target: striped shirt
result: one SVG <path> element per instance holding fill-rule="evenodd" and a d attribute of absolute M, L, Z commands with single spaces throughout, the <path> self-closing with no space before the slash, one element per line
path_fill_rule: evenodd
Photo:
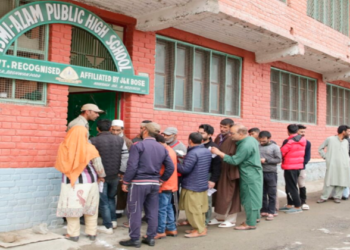
<path fill-rule="evenodd" d="M 105 177 L 106 175 L 103 168 L 101 160 L 102 159 L 98 157 L 89 162 L 87 166 L 80 175 L 76 181 L 75 184 L 84 184 L 97 182 L 98 177 Z M 67 179 L 67 176 L 63 174 L 62 177 L 62 183 L 66 184 L 70 184 L 70 181 L 68 177 Z"/>

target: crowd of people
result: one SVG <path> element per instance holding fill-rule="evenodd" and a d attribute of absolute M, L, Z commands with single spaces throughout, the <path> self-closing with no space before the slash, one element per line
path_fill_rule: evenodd
<path fill-rule="evenodd" d="M 81 222 L 85 223 L 85 232 L 88 238 L 95 241 L 97 233 L 113 234 L 113 229 L 117 228 L 117 219 L 125 214 L 129 220 L 122 225 L 129 228 L 129 240 L 119 241 L 122 246 L 140 247 L 142 243 L 154 246 L 155 240 L 169 236 L 177 236 L 177 226 L 188 225 L 193 229 L 185 231 L 185 238 L 195 238 L 207 235 L 207 227 L 215 225 L 221 228 L 228 228 L 232 227 L 236 230 L 254 230 L 262 218 L 271 221 L 278 215 L 277 211 L 293 214 L 308 210 L 305 182 L 306 174 L 305 168 L 311 157 L 311 143 L 305 138 L 306 126 L 299 124 L 291 124 L 287 126 L 288 136 L 279 147 L 269 131 L 252 128 L 248 130 L 243 124 L 235 124 L 232 119 L 227 118 L 220 121 L 220 133 L 213 140 L 214 128 L 209 124 L 201 124 L 188 138 L 187 147 L 177 139 L 178 130 L 174 127 L 168 127 L 163 132 L 157 123 L 147 120 L 141 122 L 139 134 L 131 140 L 124 135 L 124 121 L 103 119 L 97 121 L 98 136 L 89 138 L 89 121 L 95 121 L 103 111 L 93 104 L 86 104 L 81 109 L 81 114 L 69 123 L 65 139 L 60 145 L 55 166 L 63 174 L 61 192 L 58 204 L 57 216 L 66 218 L 67 224 L 66 239 L 74 241 L 79 240 Z M 327 168 L 323 193 L 318 203 L 326 202 L 331 196 L 336 204 L 349 197 L 350 176 L 349 159 L 349 143 L 350 127 L 343 125 L 338 128 L 338 135 L 327 138 L 319 148 L 319 153 L 326 161 Z M 277 192 L 277 177 L 278 163 L 284 171 L 285 188 L 288 204 L 279 208 Z M 236 226 L 237 215 L 243 207 L 246 215 L 245 221 Z M 140 230 L 142 221 L 148 224 L 146 235 L 141 236 Z M 179 210 L 185 210 L 186 220 L 179 221 Z M 103 226 L 97 226 L 98 213 L 102 218 Z M 213 207 L 216 214 L 212 215 Z"/>

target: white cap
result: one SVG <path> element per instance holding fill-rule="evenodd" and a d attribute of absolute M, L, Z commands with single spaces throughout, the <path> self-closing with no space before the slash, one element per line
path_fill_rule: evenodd
<path fill-rule="evenodd" d="M 121 120 L 114 120 L 113 119 L 112 124 L 111 126 L 115 126 L 124 127 L 124 122 Z"/>

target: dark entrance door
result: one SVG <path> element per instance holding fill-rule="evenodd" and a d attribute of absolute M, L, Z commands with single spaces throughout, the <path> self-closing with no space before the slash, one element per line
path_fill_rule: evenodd
<path fill-rule="evenodd" d="M 67 124 L 72 120 L 79 116 L 81 107 L 85 104 L 88 103 L 96 104 L 99 108 L 105 111 L 105 113 L 101 114 L 97 120 L 93 122 L 89 120 L 90 132 L 90 136 L 96 136 L 97 132 L 96 125 L 98 120 L 103 119 L 107 119 L 114 120 L 116 113 L 115 114 L 116 106 L 116 100 L 117 92 L 96 92 L 94 93 L 70 93 L 68 97 L 68 113 Z"/>

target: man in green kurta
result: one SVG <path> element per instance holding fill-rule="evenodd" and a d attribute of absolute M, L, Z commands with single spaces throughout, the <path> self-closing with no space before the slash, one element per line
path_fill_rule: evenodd
<path fill-rule="evenodd" d="M 220 156 L 223 160 L 223 161 L 232 165 L 239 166 L 240 180 L 240 194 L 241 202 L 246 213 L 246 222 L 244 222 L 239 226 L 234 228 L 237 230 L 247 230 L 256 229 L 256 225 L 257 221 L 260 217 L 260 210 L 262 206 L 262 202 L 263 174 L 260 157 L 259 146 L 257 140 L 248 136 L 248 132 L 246 127 L 240 124 L 237 124 L 230 128 L 231 140 L 236 141 L 237 149 L 236 154 L 232 156 L 227 155 L 216 148 L 212 148 L 212 153 Z"/>
<path fill-rule="evenodd" d="M 321 203 L 326 202 L 330 195 L 334 188 L 335 193 L 334 196 L 334 203 L 339 203 L 342 196 L 343 189 L 350 186 L 350 176 L 349 153 L 349 143 L 347 139 L 349 137 L 350 129 L 347 125 L 342 125 L 338 127 L 338 135 L 329 137 L 321 144 L 319 148 L 319 152 L 322 158 L 326 160 L 326 175 L 325 175 L 323 192 L 320 199 L 316 203 Z M 327 147 L 327 152 L 323 151 Z"/>

